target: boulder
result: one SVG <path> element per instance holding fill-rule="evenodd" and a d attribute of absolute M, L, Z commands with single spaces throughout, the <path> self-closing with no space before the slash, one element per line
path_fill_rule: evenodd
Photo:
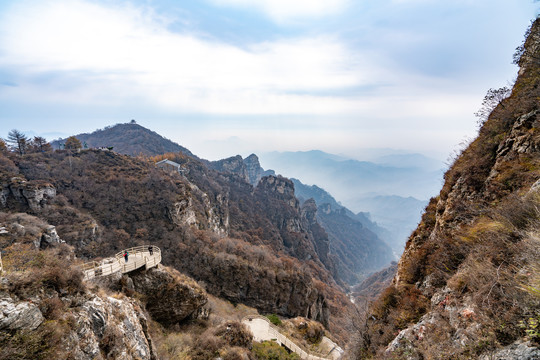
<path fill-rule="evenodd" d="M 197 313 L 200 308 L 207 303 L 207 296 L 204 290 L 193 280 L 175 270 L 160 265 L 146 271 L 144 270 L 136 271 L 129 274 L 133 284 L 135 291 L 144 295 L 146 299 L 146 308 L 154 320 L 166 325 L 174 325 Z"/>
<path fill-rule="evenodd" d="M 22 302 L 16 303 L 9 297 L 0 299 L 0 330 L 9 330 L 13 331 L 20 330 L 34 330 L 45 320 L 39 308 L 35 304 L 28 302 Z"/>

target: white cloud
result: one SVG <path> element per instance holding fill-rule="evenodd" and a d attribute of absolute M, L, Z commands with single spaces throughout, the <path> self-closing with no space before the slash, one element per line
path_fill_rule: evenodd
<path fill-rule="evenodd" d="M 142 8 L 126 7 L 107 8 L 83 1 L 48 1 L 44 2 L 25 2 L 3 16 L 0 25 L 0 66 L 15 68 L 26 75 L 20 87 L 12 90 L 13 96 L 21 96 L 22 91 L 46 101 L 63 99 L 75 102 L 88 101 L 105 104 L 120 103 L 134 99 L 175 111 L 253 114 L 280 113 L 332 113 L 346 111 L 350 108 L 349 101 L 334 97 L 308 95 L 313 91 L 326 91 L 356 86 L 369 78 L 363 76 L 356 57 L 342 44 L 332 37 L 298 38 L 256 44 L 247 49 L 201 39 L 192 35 L 172 33 L 151 13 Z M 42 74 L 55 74 L 53 83 L 40 83 Z M 58 84 L 71 81 L 69 89 Z M 44 92 L 43 86 L 52 86 Z"/>
<path fill-rule="evenodd" d="M 229 6 L 245 8 L 251 8 L 262 12 L 270 18 L 278 22 L 285 22 L 300 18 L 320 17 L 337 14 L 345 10 L 348 4 L 349 0 L 208 0 L 211 2 L 223 6 Z"/>

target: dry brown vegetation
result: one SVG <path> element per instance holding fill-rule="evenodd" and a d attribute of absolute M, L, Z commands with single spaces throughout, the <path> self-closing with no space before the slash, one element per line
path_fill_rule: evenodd
<path fill-rule="evenodd" d="M 209 292 L 236 303 L 245 303 L 258 308 L 261 312 L 293 316 L 301 315 L 313 317 L 327 324 L 329 311 L 339 317 L 330 321 L 329 326 L 337 330 L 340 338 L 345 340 L 344 322 L 339 316 L 347 317 L 347 310 L 341 310 L 351 304 L 336 285 L 332 276 L 315 254 L 309 252 L 309 240 L 306 234 L 294 233 L 278 226 L 286 221 L 288 216 L 298 216 L 287 203 L 286 199 L 269 199 L 266 192 L 254 192 L 252 185 L 237 181 L 233 175 L 221 174 L 209 169 L 200 161 L 181 154 L 166 155 L 187 169 L 187 177 L 208 195 L 208 201 L 193 192 L 187 180 L 178 174 L 169 174 L 155 167 L 153 160 L 141 157 L 135 158 L 107 151 L 87 150 L 73 153 L 66 150 L 17 156 L 11 153 L 0 154 L 0 178 L 7 183 L 15 176 L 34 182 L 50 183 L 57 189 L 57 196 L 39 211 L 32 211 L 12 197 L 8 198 L 8 211 L 22 211 L 33 214 L 49 224 L 55 225 L 61 238 L 75 247 L 78 255 L 87 258 L 105 257 L 127 247 L 152 243 L 164 249 L 163 261 L 201 281 Z M 183 224 L 175 224 L 172 214 L 175 203 L 190 200 L 197 219 L 197 229 Z M 229 236 L 218 235 L 210 230 L 208 205 L 222 220 L 228 215 L 230 220 Z M 315 302 L 318 313 L 307 310 Z"/>
<path fill-rule="evenodd" d="M 525 45 L 528 60 L 521 61 L 522 69 L 510 96 L 500 102 L 479 131 L 479 135 L 457 158 L 445 175 L 445 183 L 439 196 L 431 200 L 417 229 L 411 236 L 399 265 L 397 281 L 387 289 L 373 305 L 362 330 L 356 355 L 360 357 L 390 357 L 403 358 L 414 349 L 417 355 L 427 359 L 465 359 L 476 358 L 521 339 L 537 341 L 527 322 L 539 316 L 538 278 L 535 274 L 539 263 L 537 235 L 540 225 L 540 199 L 536 190 L 528 191 L 540 175 L 540 127 L 537 119 L 540 73 L 538 58 L 538 36 L 540 24 L 537 20 Z M 425 314 L 429 314 L 425 327 L 412 343 L 391 355 L 384 353 L 384 349 L 400 331 L 417 322 Z M 458 333 L 467 338 L 466 345 L 459 345 L 456 339 Z M 482 331 L 474 330 L 474 324 L 480 324 Z"/>

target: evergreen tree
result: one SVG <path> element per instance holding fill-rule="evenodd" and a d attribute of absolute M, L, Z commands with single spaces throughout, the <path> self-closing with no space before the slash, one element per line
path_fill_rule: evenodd
<path fill-rule="evenodd" d="M 19 155 L 23 155 L 26 151 L 28 143 L 28 139 L 25 135 L 25 134 L 16 129 L 12 129 L 8 134 L 7 141 L 15 151 L 19 153 Z"/>

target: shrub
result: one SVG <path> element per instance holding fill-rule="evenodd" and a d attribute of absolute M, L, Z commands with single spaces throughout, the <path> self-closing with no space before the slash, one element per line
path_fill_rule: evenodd
<path fill-rule="evenodd" d="M 275 342 L 271 341 L 263 341 L 262 343 L 254 342 L 252 352 L 256 359 L 263 360 L 298 360 L 301 358 L 295 353 L 289 353 L 281 346 Z"/>
<path fill-rule="evenodd" d="M 270 322 L 273 324 L 277 326 L 283 325 L 282 324 L 282 322 L 279 317 L 275 314 L 270 314 L 265 316 L 270 320 Z"/>
<path fill-rule="evenodd" d="M 205 360 L 214 359 L 219 357 L 219 351 L 225 344 L 224 340 L 211 334 L 207 332 L 200 336 L 194 341 L 193 346 L 189 354 L 192 360 Z"/>
<path fill-rule="evenodd" d="M 215 330 L 214 335 L 219 337 L 225 341 L 228 345 L 236 347 L 240 347 L 249 348 L 251 347 L 252 337 L 253 337 L 251 333 L 246 327 L 246 326 L 239 322 L 229 322 L 220 326 Z"/>

